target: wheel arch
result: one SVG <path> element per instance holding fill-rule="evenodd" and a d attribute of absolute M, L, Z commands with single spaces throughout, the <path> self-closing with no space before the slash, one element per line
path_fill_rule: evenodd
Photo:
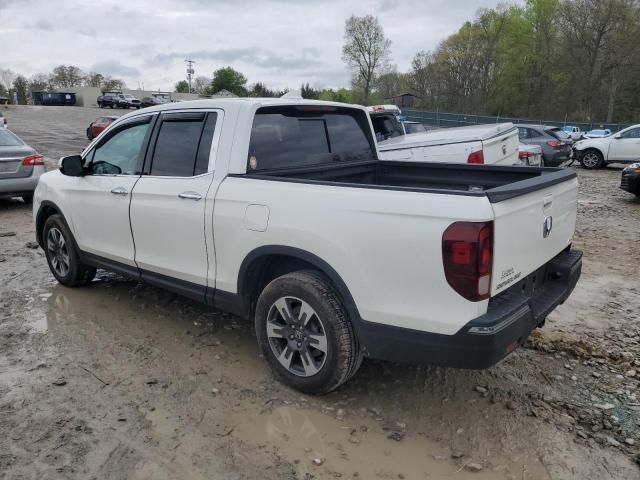
<path fill-rule="evenodd" d="M 68 227 L 69 224 L 67 220 L 59 207 L 55 203 L 47 200 L 41 202 L 36 217 L 36 239 L 40 247 L 44 248 L 43 243 L 44 243 L 42 234 L 45 222 L 51 215 L 57 214 L 61 216 Z"/>
<path fill-rule="evenodd" d="M 308 269 L 316 270 L 324 274 L 333 285 L 348 312 L 354 328 L 358 329 L 360 317 L 356 304 L 345 282 L 331 265 L 316 255 L 305 250 L 289 246 L 275 245 L 267 245 L 255 249 L 246 256 L 239 269 L 237 284 L 237 290 L 244 314 L 249 317 L 253 314 L 257 299 L 261 291 L 270 281 L 279 276 L 299 270 Z"/>

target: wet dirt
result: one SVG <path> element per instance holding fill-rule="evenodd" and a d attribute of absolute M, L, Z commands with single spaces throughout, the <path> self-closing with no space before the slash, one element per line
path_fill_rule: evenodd
<path fill-rule="evenodd" d="M 636 266 L 640 245 L 640 202 L 616 188 L 620 171 L 612 167 L 595 173 L 577 168 L 581 184 L 576 246 L 586 251 L 583 275 L 573 296 L 549 317 L 546 327 L 534 333 L 529 348 L 521 348 L 495 368 L 480 372 L 397 365 L 366 360 L 355 378 L 338 391 L 321 398 L 302 395 L 277 383 L 260 355 L 250 323 L 155 288 L 101 271 L 90 287 L 72 290 L 57 284 L 49 272 L 42 251 L 25 247 L 34 237 L 30 207 L 17 200 L 0 200 L 0 232 L 15 232 L 14 236 L 0 237 L 0 478 L 100 479 L 105 478 L 346 479 L 586 479 L 640 479 L 636 462 L 640 437 L 640 374 L 629 375 L 634 369 L 640 371 L 640 275 Z M 97 109 L 55 107 L 42 113 L 25 107 L 9 112 L 10 127 L 50 158 L 76 153 L 88 143 L 83 137 L 87 122 L 105 113 Z M 60 141 L 42 133 L 54 116 L 66 138 Z"/>

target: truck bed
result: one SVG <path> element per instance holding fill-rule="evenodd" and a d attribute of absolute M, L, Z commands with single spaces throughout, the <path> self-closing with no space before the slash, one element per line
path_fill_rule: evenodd
<path fill-rule="evenodd" d="M 473 196 L 486 196 L 491 203 L 496 203 L 531 192 L 543 189 L 576 177 L 576 172 L 571 169 L 536 167 L 503 166 L 389 161 L 370 161 L 364 162 L 292 169 L 275 170 L 246 175 L 255 178 L 295 182 L 340 185 L 348 184 L 353 187 L 387 189 Z"/>

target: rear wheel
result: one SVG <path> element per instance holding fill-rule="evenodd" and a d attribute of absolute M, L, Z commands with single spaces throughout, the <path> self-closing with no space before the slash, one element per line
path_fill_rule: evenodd
<path fill-rule="evenodd" d="M 602 168 L 604 165 L 604 159 L 602 153 L 597 150 L 591 149 L 584 152 L 580 160 L 582 166 L 587 169 L 591 169 Z"/>
<path fill-rule="evenodd" d="M 258 342 L 275 375 L 288 386 L 303 392 L 313 394 L 325 394 L 337 388 L 352 377 L 360 365 L 362 357 L 353 327 L 346 311 L 330 282 L 319 272 L 305 270 L 284 275 L 277 278 L 267 285 L 260 295 L 256 308 L 255 323 Z"/>
<path fill-rule="evenodd" d="M 50 270 L 58 282 L 66 286 L 73 287 L 85 285 L 89 284 L 93 279 L 96 272 L 96 268 L 85 265 L 80 259 L 79 253 L 74 246 L 73 237 L 68 227 L 60 215 L 56 214 L 48 217 L 44 225 L 42 235 L 43 245 Z"/>

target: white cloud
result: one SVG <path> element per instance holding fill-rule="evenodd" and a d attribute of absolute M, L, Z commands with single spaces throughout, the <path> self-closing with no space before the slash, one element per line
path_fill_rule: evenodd
<path fill-rule="evenodd" d="M 104 0 L 99 3 L 68 0 L 0 0 L 1 17 L 12 21 L 0 23 L 0 45 L 11 46 L 3 51 L 2 66 L 27 75 L 49 71 L 58 64 L 74 64 L 86 71 L 93 70 L 123 78 L 131 87 L 143 82 L 145 87 L 167 89 L 185 76 L 185 58 L 196 60 L 196 75 L 211 75 L 215 69 L 230 65 L 244 73 L 250 83 L 261 81 L 273 88 L 296 87 L 303 82 L 318 86 L 338 87 L 349 85 L 349 72 L 341 60 L 344 22 L 350 15 L 376 14 L 392 42 L 392 58 L 400 70 L 408 69 L 413 56 L 418 50 L 432 49 L 448 35 L 454 32 L 480 8 L 496 6 L 500 0 L 450 0 L 445 4 L 440 0 L 362 0 L 358 1 L 326 0 L 322 1 L 282 0 L 134 0 L 124 3 L 119 0 Z"/>

